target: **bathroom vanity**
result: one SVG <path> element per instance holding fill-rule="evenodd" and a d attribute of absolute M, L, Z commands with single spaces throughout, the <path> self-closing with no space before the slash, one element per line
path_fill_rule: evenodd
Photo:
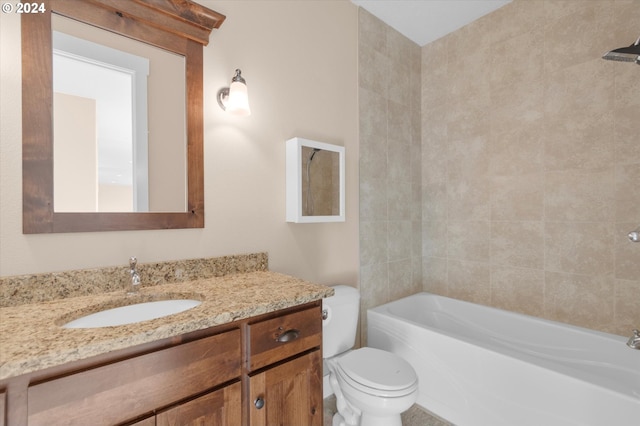
<path fill-rule="evenodd" d="M 322 425 L 322 334 L 321 299 L 334 292 L 331 288 L 311 284 L 285 275 L 264 271 L 199 280 L 192 282 L 143 288 L 141 296 L 164 294 L 197 296 L 202 302 L 200 306 L 171 316 L 124 326 L 87 329 L 63 329 L 60 324 L 72 317 L 123 299 L 123 293 L 111 293 L 5 308 L 1 309 L 0 425 L 84 425 L 88 424 L 165 425 L 182 424 L 259 425 L 288 424 Z"/>

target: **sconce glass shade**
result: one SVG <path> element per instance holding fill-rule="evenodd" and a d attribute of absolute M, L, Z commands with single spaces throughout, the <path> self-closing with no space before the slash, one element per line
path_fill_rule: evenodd
<path fill-rule="evenodd" d="M 247 116 L 251 114 L 248 99 L 248 93 L 246 83 L 244 79 L 241 75 L 241 72 L 238 68 L 235 75 L 232 79 L 230 87 L 223 88 L 218 91 L 217 100 L 222 109 L 232 114 L 240 116 Z"/>
<path fill-rule="evenodd" d="M 248 100 L 248 96 L 247 87 L 245 83 L 239 82 L 233 82 L 230 86 L 229 91 L 229 95 L 226 102 L 226 111 L 233 114 L 238 115 L 250 115 L 250 109 Z"/>

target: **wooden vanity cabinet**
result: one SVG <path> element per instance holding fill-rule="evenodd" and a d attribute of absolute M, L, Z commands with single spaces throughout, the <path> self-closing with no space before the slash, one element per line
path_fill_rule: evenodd
<path fill-rule="evenodd" d="M 314 307 L 269 319 L 252 323 L 248 327 L 248 377 L 249 397 L 248 426 L 291 425 L 321 426 L 323 422 L 322 378 L 322 331 L 321 304 Z"/>
<path fill-rule="evenodd" d="M 321 349 L 322 337 L 321 300 L 224 325 L 126 349 L 0 381 L 0 426 L 69 425 L 201 426 L 322 425 L 322 362 Z"/>

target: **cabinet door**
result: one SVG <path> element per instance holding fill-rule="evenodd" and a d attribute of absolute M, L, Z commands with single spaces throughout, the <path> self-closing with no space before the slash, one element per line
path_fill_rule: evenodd
<path fill-rule="evenodd" d="M 317 350 L 285 363 L 266 370 L 249 378 L 250 393 L 249 422 L 251 426 L 293 425 L 321 426 L 323 422 L 322 391 L 322 364 L 321 351 Z"/>
<path fill-rule="evenodd" d="M 180 405 L 158 414 L 156 418 L 156 426 L 240 426 L 241 422 L 241 385 L 239 381 L 233 384 Z"/>

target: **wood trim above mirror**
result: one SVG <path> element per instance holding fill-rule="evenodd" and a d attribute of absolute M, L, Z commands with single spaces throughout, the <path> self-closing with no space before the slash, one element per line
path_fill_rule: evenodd
<path fill-rule="evenodd" d="M 46 12 L 37 14 L 23 14 L 21 18 L 22 48 L 22 74 L 23 142 L 22 146 L 23 172 L 23 230 L 24 234 L 103 231 L 196 228 L 204 228 L 203 96 L 203 71 L 202 67 L 203 45 L 207 44 L 211 30 L 220 26 L 226 17 L 220 14 L 188 0 L 44 0 Z M 53 211 L 53 98 L 51 13 L 57 14 L 162 48 L 185 57 L 186 77 L 187 177 L 188 187 L 186 212 L 172 213 L 157 212 L 113 213 L 62 213 Z"/>

